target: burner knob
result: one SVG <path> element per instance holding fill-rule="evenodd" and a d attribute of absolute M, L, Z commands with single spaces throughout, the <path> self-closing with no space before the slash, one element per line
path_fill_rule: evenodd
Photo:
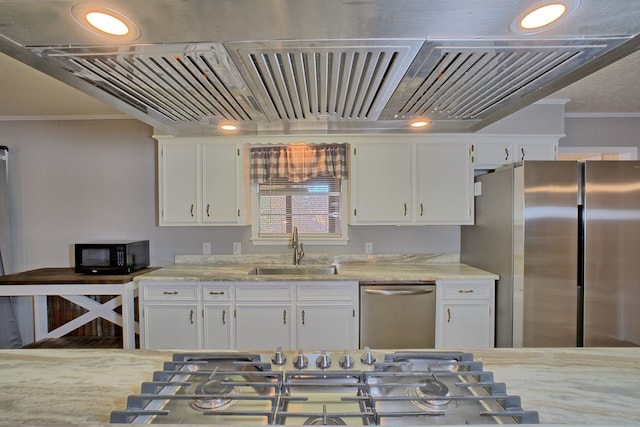
<path fill-rule="evenodd" d="M 348 353 L 345 349 L 344 354 L 344 355 L 340 357 L 339 362 L 340 367 L 344 369 L 349 369 L 353 367 L 354 361 L 352 356 L 348 354 Z"/>
<path fill-rule="evenodd" d="M 322 350 L 321 353 L 316 360 L 316 366 L 321 369 L 328 369 L 331 365 L 331 360 L 329 356 L 327 355 L 326 350 Z"/>
<path fill-rule="evenodd" d="M 278 347 L 276 353 L 272 356 L 271 361 L 276 365 L 283 365 L 285 364 L 287 359 L 286 355 L 285 355 L 282 350 L 282 346 Z"/>
<path fill-rule="evenodd" d="M 303 369 L 307 367 L 309 362 L 308 363 L 308 358 L 304 355 L 302 350 L 298 350 L 298 354 L 296 356 L 293 361 L 293 366 L 298 369 Z"/>
<path fill-rule="evenodd" d="M 361 358 L 362 363 L 369 365 L 371 365 L 375 363 L 376 359 L 369 347 L 365 347 L 365 351 Z"/>

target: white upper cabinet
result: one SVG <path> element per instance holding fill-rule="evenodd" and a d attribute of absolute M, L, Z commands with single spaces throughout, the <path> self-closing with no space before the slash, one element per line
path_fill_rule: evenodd
<path fill-rule="evenodd" d="M 158 146 L 159 164 L 159 224 L 163 226 L 186 225 L 241 225 L 245 216 L 243 207 L 242 166 L 239 147 L 232 143 L 209 143 L 200 141 L 200 138 L 171 138 L 173 139 L 160 141 Z"/>
<path fill-rule="evenodd" d="M 364 143 L 352 146 L 351 224 L 366 224 L 471 224 L 473 220 L 473 150 L 472 145 L 459 141 L 448 140 L 443 142 L 414 143 L 406 142 Z"/>
<path fill-rule="evenodd" d="M 200 223 L 199 209 L 200 175 L 198 159 L 199 144 L 185 142 L 180 144 L 172 143 L 160 143 L 159 148 L 159 189 L 160 201 L 159 224 L 164 225 L 188 225 Z"/>
<path fill-rule="evenodd" d="M 540 137 L 518 136 L 517 138 L 501 136 L 497 136 L 490 139 L 475 142 L 476 152 L 475 169 L 494 169 L 508 164 L 520 162 L 524 160 L 556 160 L 557 156 L 558 138 L 551 136 Z"/>
<path fill-rule="evenodd" d="M 411 182 L 412 178 L 411 159 L 412 144 L 407 143 L 381 143 L 361 144 L 352 147 L 351 198 L 351 224 L 402 224 L 411 222 Z"/>
<path fill-rule="evenodd" d="M 417 223 L 442 224 L 473 224 L 473 194 L 472 190 L 473 176 L 473 167 L 472 163 L 473 147 L 467 144 L 439 143 L 432 144 L 416 144 L 416 151 L 417 197 L 415 207 L 415 218 Z"/>
<path fill-rule="evenodd" d="M 202 144 L 202 189 L 203 195 L 202 222 L 206 224 L 226 224 L 231 225 L 238 224 L 241 216 L 242 194 L 242 183 L 240 149 L 234 144 Z"/>

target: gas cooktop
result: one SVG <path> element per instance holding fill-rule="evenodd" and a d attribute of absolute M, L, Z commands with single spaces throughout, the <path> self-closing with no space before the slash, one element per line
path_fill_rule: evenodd
<path fill-rule="evenodd" d="M 125 410 L 111 412 L 111 423 L 138 424 L 293 425 L 389 425 L 538 424 L 538 412 L 522 410 L 520 397 L 507 394 L 505 384 L 494 382 L 493 374 L 483 370 L 482 362 L 474 361 L 472 354 L 459 352 L 415 351 L 388 352 L 365 350 L 350 351 L 284 352 L 279 349 L 271 353 L 214 352 L 177 353 L 164 365 L 163 370 L 154 373 L 152 382 L 143 383 L 139 395 L 129 396 Z"/>

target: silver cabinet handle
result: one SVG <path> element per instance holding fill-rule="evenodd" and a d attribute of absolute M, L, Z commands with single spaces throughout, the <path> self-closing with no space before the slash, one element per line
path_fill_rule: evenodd
<path fill-rule="evenodd" d="M 464 290 L 462 289 L 458 291 L 458 293 L 463 294 L 470 294 L 474 293 L 474 290 Z"/>
<path fill-rule="evenodd" d="M 226 310 L 223 310 L 222 313 L 222 324 L 225 325 L 226 323 L 226 318 L 225 320 L 226 314 Z"/>
<path fill-rule="evenodd" d="M 283 310 L 283 324 L 287 325 L 287 310 L 285 310 L 287 309 Z"/>
<path fill-rule="evenodd" d="M 178 291 L 163 291 L 163 294 L 166 295 L 177 295 L 178 293 Z"/>
<path fill-rule="evenodd" d="M 210 204 L 207 204 L 206 213 L 207 217 L 208 217 L 212 216 L 210 214 Z"/>
<path fill-rule="evenodd" d="M 223 291 L 211 291 L 210 290 L 209 295 L 223 295 L 226 293 Z"/>
<path fill-rule="evenodd" d="M 521 147 L 521 161 L 523 161 L 525 157 L 525 152 L 524 147 Z"/>
<path fill-rule="evenodd" d="M 506 146 L 505 148 L 505 160 L 508 160 L 509 158 L 509 150 Z"/>
<path fill-rule="evenodd" d="M 451 312 L 450 308 L 447 308 L 447 323 L 450 323 L 451 319 Z"/>
<path fill-rule="evenodd" d="M 303 310 L 301 311 L 302 321 L 302 325 L 305 325 L 305 310 Z"/>
<path fill-rule="evenodd" d="M 365 289 L 365 293 L 373 295 L 392 296 L 421 295 L 433 293 L 433 289 L 428 289 L 406 290 L 393 290 L 371 289 Z"/>
<path fill-rule="evenodd" d="M 191 217 L 194 217 L 194 204 L 192 204 L 191 203 L 190 212 Z"/>
<path fill-rule="evenodd" d="M 420 203 L 420 216 L 423 216 L 424 210 L 423 203 Z"/>
<path fill-rule="evenodd" d="M 194 310 L 192 309 L 191 308 L 190 313 L 189 320 L 192 325 L 194 322 L 193 318 L 194 312 Z"/>
<path fill-rule="evenodd" d="M 404 203 L 404 216 L 407 216 L 407 203 Z"/>

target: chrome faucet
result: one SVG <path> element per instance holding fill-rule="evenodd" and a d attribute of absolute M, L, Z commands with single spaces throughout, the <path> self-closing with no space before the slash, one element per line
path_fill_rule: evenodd
<path fill-rule="evenodd" d="M 303 244 L 299 241 L 298 232 L 298 227 L 294 225 L 292 235 L 292 241 L 291 246 L 294 250 L 293 259 L 293 265 L 300 265 L 300 260 L 304 257 L 304 253 Z"/>

